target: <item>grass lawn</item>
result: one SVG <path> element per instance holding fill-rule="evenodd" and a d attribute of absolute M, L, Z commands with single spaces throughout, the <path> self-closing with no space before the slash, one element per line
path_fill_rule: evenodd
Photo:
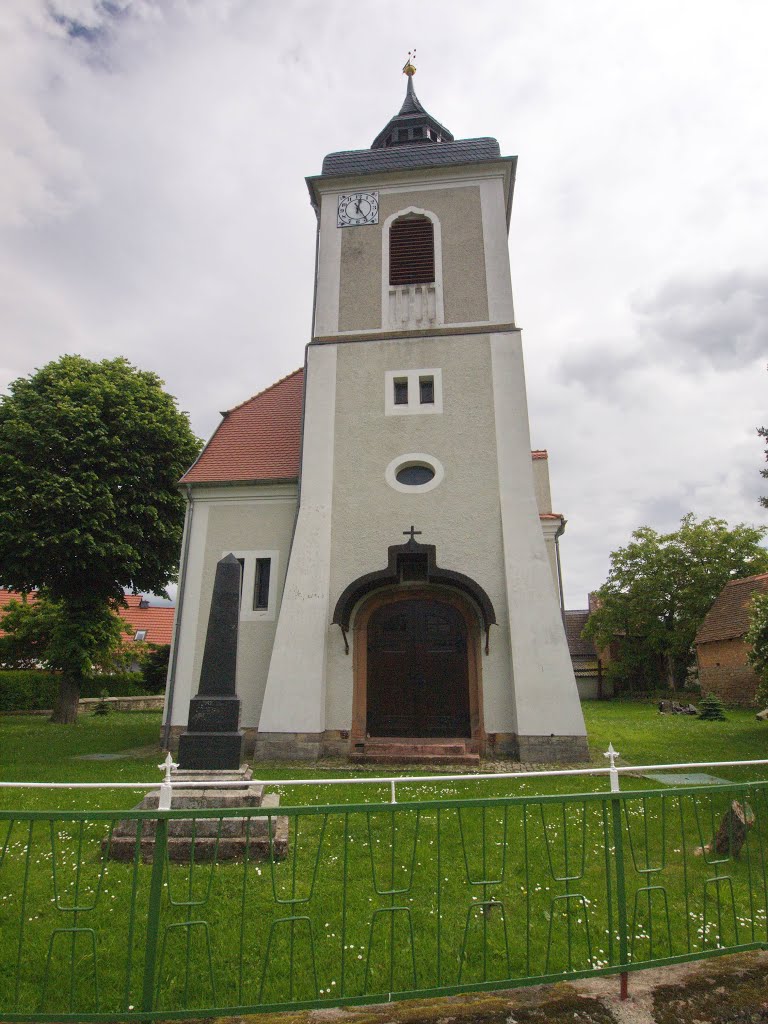
<path fill-rule="evenodd" d="M 316 806 L 291 813 L 289 856 L 281 862 L 169 865 L 164 873 L 156 981 L 158 1005 L 163 1009 L 284 1003 L 300 999 L 333 1005 L 347 997 L 544 977 L 608 966 L 619 962 L 616 824 L 623 844 L 622 869 L 626 879 L 626 929 L 631 960 L 643 962 L 766 940 L 768 837 L 768 802 L 764 786 L 750 794 L 757 821 L 739 860 L 697 856 L 739 790 L 662 790 L 647 780 L 625 779 L 620 818 L 614 823 L 605 777 L 451 782 L 403 786 L 397 807 L 383 807 L 389 791 L 376 786 L 280 787 L 282 807 Z M 106 820 L 5 820 L 0 826 L 0 1013 L 10 1011 L 18 984 L 19 1010 L 57 1013 L 71 1004 L 79 1013 L 95 1010 L 95 966 L 102 1009 L 123 1013 L 141 1001 L 151 866 L 103 861 L 100 847 L 110 825 Z M 35 781 L 150 781 L 159 777 L 158 714 L 115 714 L 82 719 L 74 729 L 31 716 L 0 717 L 0 779 Z M 732 711 L 722 724 L 658 714 L 654 705 L 616 701 L 584 705 L 594 763 L 599 764 L 610 740 L 628 764 L 757 758 L 768 749 L 768 728 L 748 711 Z M 85 810 L 130 808 L 142 795 L 135 791 L 0 791 L 1 808 Z M 256 772 L 263 778 L 336 777 L 359 769 L 259 763 Z M 735 782 L 766 778 L 765 771 L 724 769 L 712 772 Z M 467 797 L 512 797 L 477 805 L 460 804 Z M 81 759 L 93 754 L 121 756 L 106 760 Z M 350 805 L 370 800 L 372 808 L 350 809 Z M 340 805 L 322 813 L 320 803 Z"/>
<path fill-rule="evenodd" d="M 81 717 L 76 727 L 52 724 L 43 716 L 0 716 L 0 781 L 102 782 L 151 782 L 161 777 L 157 767 L 162 758 L 158 742 L 161 721 L 159 713 L 141 712 Z M 640 765 L 695 761 L 768 759 L 768 723 L 756 722 L 753 710 L 729 710 L 726 722 L 701 722 L 692 717 L 658 714 L 655 703 L 616 700 L 603 702 L 592 701 L 583 703 L 593 765 L 604 766 L 603 754 L 611 741 L 621 756 L 619 764 Z M 130 790 L 80 791 L 12 790 L 0 788 L 0 808 L 52 809 L 127 808 L 135 805 L 141 794 Z M 429 796 L 497 796 L 604 791 L 607 787 L 605 776 L 522 781 L 460 782 L 429 786 Z M 322 768 L 306 763 L 257 762 L 253 774 L 271 779 L 343 777 L 349 775 L 429 774 L 428 768 L 401 770 L 382 765 L 362 771 L 342 763 Z M 388 790 L 380 785 L 325 788 L 282 787 L 282 803 L 354 802 L 388 800 Z M 750 768 L 712 771 L 732 781 L 768 778 L 768 769 Z M 428 795 L 424 786 L 403 789 L 402 799 L 423 799 Z M 623 788 L 644 788 L 652 783 L 631 778 L 622 782 Z M 107 755 L 102 759 L 90 759 L 91 755 Z"/>

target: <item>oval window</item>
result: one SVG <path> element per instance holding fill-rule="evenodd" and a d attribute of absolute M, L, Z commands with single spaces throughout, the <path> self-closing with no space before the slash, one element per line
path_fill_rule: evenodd
<path fill-rule="evenodd" d="M 406 466 L 398 470 L 395 479 L 401 484 L 411 486 L 416 486 L 425 484 L 431 481 L 435 475 L 435 471 L 431 466 L 423 464 L 415 464 Z"/>

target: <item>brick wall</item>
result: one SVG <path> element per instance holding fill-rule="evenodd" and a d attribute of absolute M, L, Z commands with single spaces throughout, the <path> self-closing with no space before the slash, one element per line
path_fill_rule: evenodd
<path fill-rule="evenodd" d="M 754 705 L 758 679 L 747 660 L 747 646 L 740 637 L 727 640 L 701 643 L 697 646 L 697 656 L 702 694 L 715 693 L 727 704 L 740 705 Z"/>

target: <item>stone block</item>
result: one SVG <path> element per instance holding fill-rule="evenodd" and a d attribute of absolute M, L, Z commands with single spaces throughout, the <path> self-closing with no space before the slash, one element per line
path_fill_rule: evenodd
<path fill-rule="evenodd" d="M 242 734 L 238 733 L 189 732 L 182 735 L 179 740 L 179 762 L 186 769 L 235 769 L 240 765 L 242 750 Z"/>
<path fill-rule="evenodd" d="M 240 714 L 240 700 L 234 696 L 210 697 L 197 695 L 190 702 L 188 726 L 189 731 L 196 732 L 234 733 L 238 731 Z"/>

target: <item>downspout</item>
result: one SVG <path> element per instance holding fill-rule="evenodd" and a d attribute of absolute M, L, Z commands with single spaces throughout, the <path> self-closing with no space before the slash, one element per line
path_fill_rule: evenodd
<path fill-rule="evenodd" d="M 555 547 L 559 597 L 562 621 L 565 630 L 566 623 L 565 619 L 564 598 L 562 574 L 562 570 L 559 547 L 559 537 L 564 533 L 565 527 L 565 520 L 561 519 L 560 525 L 555 535 Z"/>
<path fill-rule="evenodd" d="M 193 510 L 193 503 L 191 495 L 191 487 L 188 483 L 186 487 L 187 499 L 187 509 L 185 518 L 183 547 L 177 595 L 177 604 L 172 649 L 167 681 L 165 707 L 165 719 L 162 736 L 162 743 L 163 749 L 169 749 L 171 721 L 178 655 L 178 648 L 180 635 L 187 566 L 192 528 Z"/>

